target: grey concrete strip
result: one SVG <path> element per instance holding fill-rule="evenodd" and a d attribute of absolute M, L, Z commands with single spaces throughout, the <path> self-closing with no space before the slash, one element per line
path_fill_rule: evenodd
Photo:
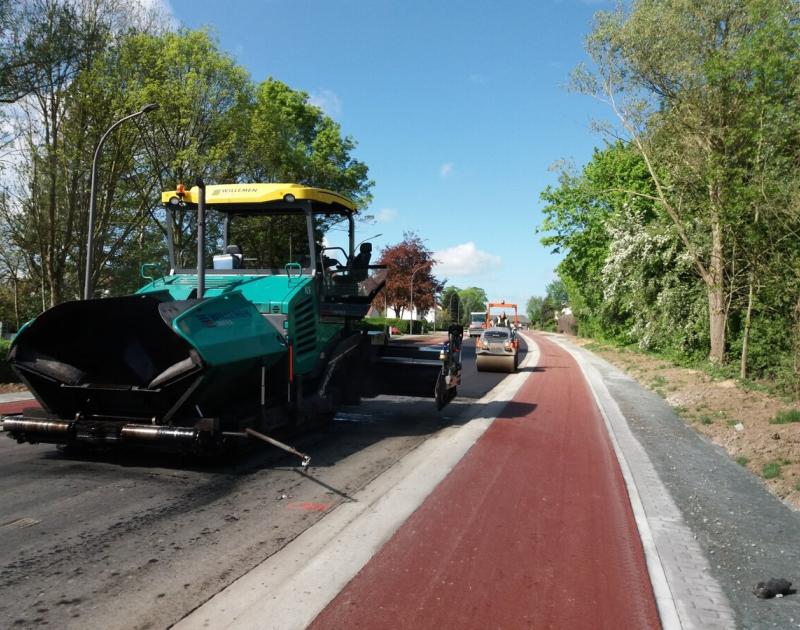
<path fill-rule="evenodd" d="M 26 391 L 24 392 L 15 392 L 0 394 L 0 404 L 5 403 L 27 400 L 31 400 L 35 398 L 30 392 Z"/>
<path fill-rule="evenodd" d="M 462 425 L 445 428 L 354 495 L 354 502 L 345 502 L 256 568 L 236 581 L 173 627 L 180 630 L 199 628 L 219 628 L 288 630 L 305 628 L 357 573 L 415 510 L 467 452 L 530 375 L 529 371 L 521 371 L 504 380 L 473 406 L 474 410 Z M 520 368 L 533 367 L 538 363 L 539 351 L 532 343 Z"/>

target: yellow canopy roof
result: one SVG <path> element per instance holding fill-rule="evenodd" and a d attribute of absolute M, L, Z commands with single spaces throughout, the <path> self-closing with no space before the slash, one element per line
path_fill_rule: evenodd
<path fill-rule="evenodd" d="M 290 183 L 243 183 L 241 184 L 219 184 L 206 186 L 206 203 L 211 206 L 230 206 L 242 207 L 253 206 L 255 210 L 260 204 L 268 207 L 273 203 L 284 203 L 295 200 L 307 200 L 332 206 L 337 206 L 354 213 L 356 208 L 352 201 L 334 192 L 325 189 L 309 187 L 303 185 Z M 186 190 L 183 200 L 186 204 L 197 205 L 199 198 L 199 188 L 196 186 Z M 162 192 L 162 203 L 169 204 L 170 200 L 178 196 L 177 190 Z"/>

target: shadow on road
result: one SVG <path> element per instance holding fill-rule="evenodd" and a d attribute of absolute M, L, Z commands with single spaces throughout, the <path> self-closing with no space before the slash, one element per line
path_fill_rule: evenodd
<path fill-rule="evenodd" d="M 511 401 L 506 404 L 501 413 L 497 417 L 498 420 L 506 420 L 526 417 L 534 411 L 537 407 L 537 403 L 531 403 L 515 401 Z"/>

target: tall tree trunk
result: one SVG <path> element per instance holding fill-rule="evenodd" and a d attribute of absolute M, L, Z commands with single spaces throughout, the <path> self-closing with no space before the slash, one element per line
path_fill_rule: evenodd
<path fill-rule="evenodd" d="M 709 307 L 709 321 L 710 347 L 709 360 L 714 363 L 721 364 L 725 362 L 725 342 L 727 313 L 725 297 L 724 276 L 725 265 L 723 235 L 718 191 L 715 186 L 710 186 L 711 206 L 711 254 L 706 282 Z"/>
<path fill-rule="evenodd" d="M 743 338 L 740 365 L 740 378 L 744 380 L 747 376 L 747 367 L 749 344 L 749 337 L 751 325 L 751 318 L 754 293 L 752 270 L 749 277 L 749 286 L 748 301 L 744 325 Z"/>
<path fill-rule="evenodd" d="M 794 326 L 793 327 L 793 380 L 794 398 L 800 397 L 800 295 L 798 295 L 793 311 Z"/>
<path fill-rule="evenodd" d="M 19 303 L 19 297 L 18 280 L 15 273 L 14 277 L 12 279 L 13 286 L 14 304 L 15 324 L 17 332 L 20 326 Z"/>

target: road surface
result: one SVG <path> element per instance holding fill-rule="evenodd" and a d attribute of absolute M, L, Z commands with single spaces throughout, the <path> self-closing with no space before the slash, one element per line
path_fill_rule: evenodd
<path fill-rule="evenodd" d="M 118 453 L 87 460 L 64 457 L 51 445 L 19 445 L 4 437 L 0 441 L 0 564 L 0 628 L 162 628 L 172 624 L 287 543 L 355 492 L 448 424 L 456 423 L 469 408 L 470 398 L 478 398 L 505 377 L 501 374 L 478 374 L 474 366 L 474 342 L 464 342 L 464 384 L 459 397 L 439 415 L 430 400 L 379 398 L 341 412 L 329 428 L 298 439 L 296 445 L 314 456 L 307 476 L 294 469 L 296 461 L 268 448 L 234 464 L 203 466 L 192 460 L 171 456 Z M 0 414 L 30 405 L 26 402 L 0 405 Z"/>

